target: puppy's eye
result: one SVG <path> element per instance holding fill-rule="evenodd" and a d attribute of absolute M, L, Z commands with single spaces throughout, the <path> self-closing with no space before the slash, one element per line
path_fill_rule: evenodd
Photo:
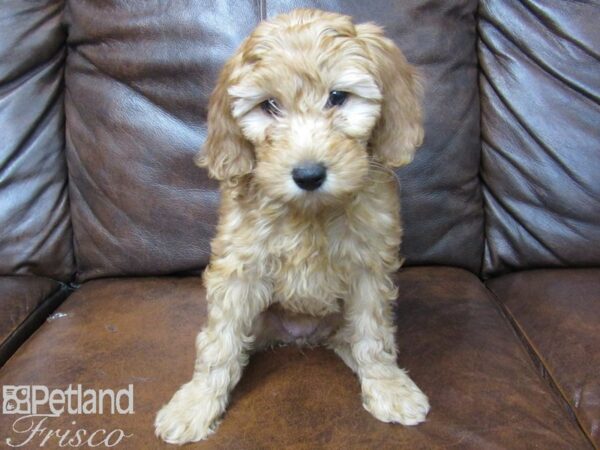
<path fill-rule="evenodd" d="M 279 116 L 281 113 L 281 109 L 277 101 L 273 98 L 269 98 L 261 103 L 260 106 L 263 111 L 272 116 Z"/>
<path fill-rule="evenodd" d="M 338 91 L 334 90 L 329 93 L 329 96 L 327 101 L 326 108 L 338 107 L 339 106 L 343 105 L 347 99 L 348 95 L 348 93 L 343 91 Z"/>

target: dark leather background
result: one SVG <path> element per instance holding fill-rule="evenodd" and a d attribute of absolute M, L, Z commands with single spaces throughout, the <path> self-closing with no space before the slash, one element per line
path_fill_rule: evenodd
<path fill-rule="evenodd" d="M 217 188 L 191 161 L 204 139 L 207 100 L 222 64 L 259 20 L 259 11 L 253 2 L 215 2 L 209 6 L 195 1 L 158 2 L 78 1 L 68 2 L 66 16 L 69 27 L 69 52 L 66 71 L 67 156 L 69 164 L 75 246 L 80 280 L 108 275 L 161 274 L 202 268 L 208 260 L 209 240 L 216 222 Z"/>
<path fill-rule="evenodd" d="M 426 140 L 414 163 L 401 172 L 405 234 L 403 252 L 410 264 L 449 264 L 479 271 L 483 248 L 483 223 L 478 175 L 480 145 L 475 38 L 475 1 L 457 1 L 450 7 L 443 1 L 380 1 L 366 3 L 316 2 L 216 2 L 208 7 L 202 2 L 169 1 L 168 7 L 156 2 L 125 3 L 114 1 L 73 1 L 68 4 L 66 19 L 69 26 L 69 51 L 66 74 L 67 149 L 75 245 L 80 280 L 109 275 L 162 274 L 202 268 L 209 258 L 209 242 L 214 230 L 218 197 L 215 183 L 208 180 L 205 171 L 193 167 L 192 158 L 204 140 L 207 97 L 214 86 L 219 68 L 261 18 L 302 5 L 345 11 L 360 21 L 374 20 L 383 25 L 404 50 L 411 61 L 420 67 L 426 79 Z"/>
<path fill-rule="evenodd" d="M 63 74 L 66 36 L 61 26 L 63 1 L 41 1 L 3 0 L 0 4 L 0 275 L 38 275 L 69 281 L 74 270 L 64 147 Z"/>
<path fill-rule="evenodd" d="M 492 275 L 525 268 L 540 267 L 588 266 L 600 264 L 600 49 L 600 4 L 596 1 L 585 2 L 484 0 L 480 3 L 479 44 L 483 150 L 482 159 L 486 221 L 485 274 Z"/>
<path fill-rule="evenodd" d="M 157 2 L 75 1 L 66 5 L 65 28 L 61 27 L 63 3 L 56 1 L 12 1 L 1 3 L 0 68 L 0 274 L 35 274 L 68 281 L 74 271 L 73 240 L 80 280 L 109 275 L 160 274 L 198 270 L 207 262 L 218 200 L 216 185 L 190 161 L 205 137 L 206 102 L 220 67 L 258 20 L 298 6 L 318 7 L 352 13 L 358 21 L 372 20 L 381 23 L 425 76 L 426 140 L 414 163 L 401 171 L 405 237 L 402 250 L 409 264 L 450 264 L 477 272 L 483 257 L 485 276 L 540 266 L 590 266 L 600 262 L 600 202 L 599 163 L 600 121 L 598 62 L 600 30 L 594 26 L 599 6 L 593 2 L 566 4 L 547 1 L 506 2 L 485 0 L 479 4 L 479 47 L 483 150 L 481 164 L 484 198 L 480 197 L 477 68 L 475 49 L 475 1 L 339 2 L 305 2 L 265 1 L 229 3 Z M 69 38 L 65 84 L 62 79 L 67 31 Z M 69 179 L 61 150 L 66 136 Z M 486 215 L 484 255 L 482 205 Z M 69 127 L 64 129 L 63 98 Z M 75 232 L 72 237 L 68 202 Z"/>

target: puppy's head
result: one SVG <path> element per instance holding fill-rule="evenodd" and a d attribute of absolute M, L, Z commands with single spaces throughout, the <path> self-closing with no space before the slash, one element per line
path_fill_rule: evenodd
<path fill-rule="evenodd" d="M 219 180 L 234 181 L 247 174 L 267 196 L 285 201 L 329 201 L 342 198 L 367 184 L 370 165 L 400 166 L 410 162 L 423 137 L 420 103 L 420 87 L 414 70 L 391 40 L 385 38 L 381 29 L 372 23 L 354 25 L 349 17 L 316 10 L 296 10 L 259 25 L 225 66 L 210 100 L 208 116 L 208 136 L 203 150 L 197 159 L 199 165 L 207 167 L 211 176 Z"/>

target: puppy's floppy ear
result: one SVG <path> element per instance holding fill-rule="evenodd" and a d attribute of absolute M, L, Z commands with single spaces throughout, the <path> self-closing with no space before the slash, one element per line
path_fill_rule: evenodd
<path fill-rule="evenodd" d="M 402 53 L 391 40 L 385 37 L 381 28 L 371 23 L 356 25 L 357 36 L 366 46 L 374 65 L 374 70 L 377 81 L 382 92 L 382 106 L 380 119 L 375 128 L 370 143 L 374 155 L 383 163 L 393 167 L 397 167 L 410 163 L 418 146 L 422 143 L 424 132 L 422 124 L 422 115 L 421 106 L 422 88 L 416 71 L 406 60 Z"/>
<path fill-rule="evenodd" d="M 235 67 L 239 66 L 241 57 L 237 55 L 226 64 L 219 77 L 216 87 L 210 97 L 208 113 L 208 134 L 202 150 L 195 156 L 195 162 L 198 166 L 207 168 L 211 177 L 220 180 L 225 180 L 250 173 L 254 166 L 254 154 L 252 144 L 244 137 L 240 128 L 232 115 L 231 100 L 228 91 L 231 75 Z"/>

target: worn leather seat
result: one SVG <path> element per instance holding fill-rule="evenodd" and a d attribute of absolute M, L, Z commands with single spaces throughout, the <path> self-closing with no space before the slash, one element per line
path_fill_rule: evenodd
<path fill-rule="evenodd" d="M 231 405 L 216 435 L 196 448 L 452 448 L 514 448 L 534 442 L 541 448 L 589 448 L 588 443 L 560 398 L 538 374 L 520 341 L 490 293 L 476 277 L 460 268 L 407 268 L 397 276 L 401 294 L 396 306 L 400 362 L 431 397 L 432 411 L 425 425 L 409 428 L 380 423 L 361 407 L 359 383 L 350 370 L 330 351 L 323 349 L 278 348 L 255 355 L 234 394 Z M 90 430 L 121 428 L 132 434 L 130 448 L 163 448 L 151 433 L 155 412 L 191 374 L 194 357 L 194 336 L 205 320 L 204 290 L 198 277 L 164 278 L 94 280 L 85 284 L 58 309 L 61 316 L 43 325 L 0 372 L 1 384 L 45 384 L 56 387 L 78 382 L 87 386 L 119 387 L 134 383 L 135 415 L 77 417 L 77 426 Z M 52 422 L 56 428 L 73 428 L 67 415 Z M 9 429 L 13 417 L 0 415 L 0 429 Z"/>

